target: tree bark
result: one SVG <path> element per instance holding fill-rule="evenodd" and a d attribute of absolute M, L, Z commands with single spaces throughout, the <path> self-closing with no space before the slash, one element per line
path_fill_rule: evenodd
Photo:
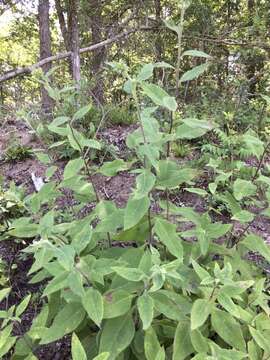
<path fill-rule="evenodd" d="M 50 8 L 49 0 L 39 0 L 38 9 L 39 32 L 40 44 L 40 60 L 45 59 L 51 56 L 51 40 L 49 20 L 49 6 Z M 47 114 L 51 114 L 53 109 L 53 101 L 50 97 L 43 85 L 41 88 L 41 100 L 43 112 Z M 42 65 L 42 69 L 45 75 L 51 68 L 51 63 L 46 63 Z"/>
<path fill-rule="evenodd" d="M 101 71 L 106 59 L 106 48 L 104 47 L 98 49 L 94 51 L 91 63 L 91 78 L 95 78 L 94 79 L 95 84 L 93 90 L 92 88 L 93 99 L 96 103 L 100 104 L 104 104 L 104 85 L 101 76 Z M 102 21 L 102 5 L 100 0 L 89 0 L 90 12 L 90 17 L 92 41 L 94 43 L 99 43 L 102 39 L 102 30 L 103 26 Z"/>
<path fill-rule="evenodd" d="M 155 54 L 156 62 L 161 62 L 163 59 L 163 43 L 162 38 L 160 32 L 161 31 L 159 28 L 155 41 Z M 155 0 L 155 17 L 157 24 L 158 28 L 162 26 L 162 18 L 161 20 L 162 10 L 161 1 L 159 0 Z M 163 73 L 162 69 L 156 69 L 155 74 L 155 78 L 156 76 L 157 80 L 161 80 L 163 75 Z"/>
<path fill-rule="evenodd" d="M 70 35 L 70 48 L 72 55 L 71 57 L 72 61 L 72 73 L 73 79 L 78 87 L 79 87 L 80 77 L 80 58 L 79 53 L 80 55 L 79 38 L 78 16 L 79 4 L 79 0 L 69 0 L 68 17 L 68 27 Z"/>
<path fill-rule="evenodd" d="M 66 51 L 69 51 L 70 49 L 70 41 L 68 33 L 68 31 L 65 18 L 64 15 L 64 10 L 61 3 L 61 0 L 55 0 L 55 6 L 58 18 L 58 20 L 60 28 L 64 43 Z"/>
<path fill-rule="evenodd" d="M 257 81 L 255 76 L 256 70 L 255 58 L 254 58 L 251 53 L 248 57 L 247 62 L 247 78 L 249 83 L 248 88 L 248 96 L 250 99 L 254 98 L 256 90 Z M 251 27 L 253 26 L 253 20 L 255 8 L 255 4 L 254 0 L 249 0 L 247 1 L 248 15 L 248 26 Z M 252 36 L 249 36 L 250 41 L 252 41 Z"/>

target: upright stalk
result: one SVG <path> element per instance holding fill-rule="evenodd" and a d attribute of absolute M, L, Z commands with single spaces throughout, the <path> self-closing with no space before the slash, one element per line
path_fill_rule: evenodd
<path fill-rule="evenodd" d="M 175 93 L 176 99 L 177 99 L 179 95 L 179 89 L 180 71 L 180 66 L 182 54 L 182 37 L 183 33 L 184 19 L 186 9 L 187 8 L 183 5 L 181 9 L 180 21 L 179 25 L 178 42 L 178 48 L 177 61 L 175 73 L 176 83 L 176 95 Z"/>
<path fill-rule="evenodd" d="M 144 144 L 145 145 L 147 145 L 147 142 L 144 130 L 143 125 L 141 120 L 140 107 L 137 94 L 137 89 L 136 86 L 132 92 L 133 98 L 135 102 L 136 109 L 137 115 L 139 121 L 140 127 L 142 133 Z M 148 216 L 149 232 L 149 238 L 148 243 L 150 247 L 152 244 L 152 229 L 151 214 L 151 210 L 149 206 L 148 212 Z M 143 165 L 144 163 L 144 168 L 146 168 L 146 158 L 144 155 Z"/>
<path fill-rule="evenodd" d="M 179 96 L 179 92 L 180 68 L 182 53 L 182 39 L 184 23 L 184 19 L 186 8 L 187 7 L 183 4 L 181 11 L 179 27 L 179 31 L 177 34 L 178 38 L 177 49 L 178 47 L 177 56 L 177 60 L 175 72 L 176 86 L 176 90 L 175 94 L 176 100 L 177 100 Z M 174 119 L 173 112 L 170 112 L 170 119 L 169 134 L 171 134 L 173 129 L 173 125 Z M 170 141 L 168 141 L 167 146 L 167 156 L 169 156 L 170 152 Z"/>

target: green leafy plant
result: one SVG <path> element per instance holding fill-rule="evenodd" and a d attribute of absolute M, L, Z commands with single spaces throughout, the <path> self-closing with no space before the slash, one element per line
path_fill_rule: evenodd
<path fill-rule="evenodd" d="M 32 156 L 32 152 L 30 147 L 24 145 L 18 144 L 11 144 L 5 151 L 4 156 L 4 160 L 7 161 L 13 162 L 16 161 L 21 161 Z"/>
<path fill-rule="evenodd" d="M 67 116 L 56 117 L 48 126 L 48 130 L 61 136 L 61 144 L 65 143 L 76 151 L 77 156 L 66 163 L 61 181 L 49 180 L 39 192 L 25 197 L 23 203 L 30 215 L 12 221 L 7 234 L 12 237 L 35 239 L 24 251 L 35 258 L 28 274 L 32 284 L 47 281 L 41 295 L 47 301 L 25 335 L 26 343 L 11 334 L 12 327 L 28 304 L 29 296 L 16 308 L 5 312 L 1 328 L 5 335 L 0 348 L 2 357 L 14 346 L 14 357 L 33 357 L 37 348 L 71 335 L 71 351 L 73 359 L 117 360 L 124 359 L 166 360 L 207 359 L 266 359 L 270 357 L 269 336 L 269 286 L 264 272 L 248 260 L 250 251 L 258 253 L 270 262 L 270 250 L 262 238 L 248 231 L 253 220 L 252 214 L 241 207 L 244 198 L 254 198 L 258 189 L 263 185 L 267 190 L 267 210 L 264 214 L 269 217 L 269 178 L 260 173 L 265 150 L 260 139 L 251 132 L 245 133 L 242 140 L 259 161 L 252 179 L 247 180 L 224 170 L 214 158 L 209 165 L 216 175 L 206 190 L 195 187 L 202 170 L 192 167 L 188 162 L 182 165 L 167 156 L 168 143 L 183 140 L 188 141 L 202 137 L 214 128 L 215 124 L 207 119 L 183 116 L 173 131 L 165 132 L 161 119 L 157 119 L 156 113 L 161 107 L 176 117 L 178 104 L 174 96 L 152 81 L 154 69 L 161 67 L 172 69 L 167 63 L 144 64 L 134 75 L 124 63 L 111 63 L 110 67 L 124 78 L 124 90 L 133 98 L 139 127 L 127 136 L 126 145 L 135 153 L 134 165 L 119 158 L 103 164 L 98 171 L 111 178 L 121 171 L 131 171 L 137 177 L 125 208 L 119 208 L 111 201 L 103 200 L 97 190 L 93 177 L 95 171 L 87 159 L 90 152 L 101 149 L 101 144 L 94 136 L 89 138 L 75 126 L 91 109 L 91 105 L 80 107 Z M 170 199 L 170 192 L 182 187 L 202 196 L 215 193 L 220 184 L 230 181 L 231 188 L 218 193 L 231 209 L 233 217 L 246 225 L 241 234 L 232 237 L 233 225 L 215 221 L 207 211 L 200 213 L 189 207 L 175 205 Z M 92 201 L 96 204 L 92 211 L 82 219 L 75 218 L 63 223 L 57 201 L 62 189 L 71 190 L 80 207 Z M 203 64 L 177 77 L 177 84 L 197 78 L 209 65 Z M 208 55 L 198 50 L 189 50 L 182 55 L 201 57 L 208 59 Z M 50 158 L 47 153 L 39 153 L 39 158 L 52 167 Z M 171 22 L 167 26 L 178 33 L 179 28 Z M 159 212 L 153 211 L 152 204 L 157 201 Z M 182 222 L 191 224 L 188 229 L 182 230 Z M 156 199 L 157 192 L 166 196 Z M 2 293 L 4 299 L 9 290 Z"/>

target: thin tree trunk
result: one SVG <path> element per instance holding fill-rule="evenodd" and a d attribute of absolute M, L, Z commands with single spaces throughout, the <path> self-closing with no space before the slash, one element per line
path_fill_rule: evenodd
<path fill-rule="evenodd" d="M 70 34 L 70 41 L 72 56 L 72 71 L 73 79 L 77 85 L 77 87 L 79 87 L 80 77 L 80 58 L 79 35 L 78 20 L 79 0 L 70 0 L 69 2 L 68 17 L 68 27 Z"/>
<path fill-rule="evenodd" d="M 55 0 L 55 6 L 58 18 L 58 20 L 61 32 L 65 47 L 66 51 L 70 51 L 71 49 L 71 42 L 69 30 L 67 26 L 66 20 L 64 15 L 64 11 L 61 0 Z M 69 65 L 69 72 L 72 78 L 73 71 L 72 68 L 72 59 L 70 58 L 68 59 Z"/>
<path fill-rule="evenodd" d="M 250 99 L 254 98 L 256 90 L 256 86 L 257 82 L 255 75 L 256 70 L 256 66 L 254 56 L 253 57 L 251 53 L 248 58 L 247 71 L 247 77 L 249 82 L 248 91 L 249 92 L 248 96 Z M 248 27 L 252 27 L 254 22 L 253 21 L 255 9 L 255 1 L 253 0 L 249 0 L 247 1 L 248 15 Z M 252 35 L 249 36 L 250 41 L 252 41 Z"/>
<path fill-rule="evenodd" d="M 51 50 L 51 41 L 49 21 L 49 6 L 50 8 L 49 0 L 39 0 L 38 11 L 39 30 L 40 46 L 40 60 L 48 58 L 52 55 Z M 53 100 L 50 98 L 48 93 L 42 85 L 41 90 L 41 98 L 42 108 L 45 114 L 52 114 L 53 104 Z M 42 68 L 45 75 L 51 68 L 51 63 L 45 63 Z"/>
<path fill-rule="evenodd" d="M 155 41 L 155 54 L 156 62 L 161 62 L 163 59 L 163 45 L 162 36 L 161 38 L 160 30 L 158 30 Z M 155 0 L 155 16 L 158 28 L 162 26 L 162 21 L 161 17 L 162 11 L 161 0 Z M 163 76 L 163 70 L 157 68 L 155 74 L 155 78 L 156 76 L 157 80 L 161 80 Z"/>
<path fill-rule="evenodd" d="M 68 31 L 64 14 L 64 10 L 61 3 L 61 0 L 55 0 L 55 6 L 58 18 L 58 20 L 61 32 L 64 42 L 66 51 L 69 51 L 70 49 L 70 41 L 68 33 Z"/>
<path fill-rule="evenodd" d="M 91 65 L 91 75 L 94 79 L 95 83 L 93 90 L 92 90 L 94 101 L 100 104 L 104 104 L 104 87 L 102 79 L 100 75 L 101 71 L 106 59 L 106 48 L 104 47 L 96 50 L 93 54 Z M 100 0 L 89 0 L 90 10 L 90 14 L 92 41 L 94 43 L 98 43 L 102 41 L 102 6 Z"/>

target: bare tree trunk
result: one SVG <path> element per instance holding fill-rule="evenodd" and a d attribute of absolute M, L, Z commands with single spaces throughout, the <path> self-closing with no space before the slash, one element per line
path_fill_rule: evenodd
<path fill-rule="evenodd" d="M 61 32 L 64 42 L 66 50 L 67 51 L 71 50 L 70 49 L 70 41 L 68 33 L 68 31 L 65 18 L 64 15 L 64 10 L 61 3 L 61 0 L 55 0 L 55 6 L 58 18 L 60 28 Z"/>
<path fill-rule="evenodd" d="M 104 47 L 96 50 L 93 54 L 91 65 L 91 74 L 95 81 L 94 87 L 92 91 L 94 100 L 96 102 L 102 104 L 104 103 L 104 86 L 100 74 L 103 66 L 106 59 L 106 48 Z M 98 43 L 102 41 L 102 6 L 100 0 L 89 0 L 90 10 L 91 31 L 92 35 L 92 43 Z"/>
<path fill-rule="evenodd" d="M 58 18 L 58 20 L 61 32 L 63 38 L 66 51 L 70 51 L 71 47 L 71 41 L 70 37 L 69 30 L 67 27 L 67 25 L 64 14 L 65 13 L 65 9 L 64 11 L 61 0 L 55 0 L 55 6 Z M 69 65 L 69 72 L 72 78 L 72 72 L 73 74 L 72 67 L 72 59 L 70 58 L 68 59 Z"/>
<path fill-rule="evenodd" d="M 39 0 L 38 11 L 39 30 L 40 46 L 40 60 L 50 57 L 52 55 L 51 50 L 51 41 L 49 21 L 49 6 L 50 8 L 49 0 Z M 41 90 L 41 96 L 42 108 L 45 113 L 50 114 L 52 113 L 53 105 L 53 100 L 49 96 L 45 88 L 42 85 Z M 51 68 L 51 63 L 45 63 L 42 68 L 45 75 Z"/>
<path fill-rule="evenodd" d="M 248 57 L 247 62 L 248 60 L 247 67 L 247 76 L 249 83 L 248 90 L 250 99 L 254 98 L 256 90 L 257 81 L 255 76 L 256 70 L 256 65 L 254 55 L 253 57 L 251 53 Z M 255 9 L 255 1 L 253 0 L 249 0 L 247 1 L 248 15 L 248 27 L 252 27 L 254 22 L 253 21 Z M 252 40 L 252 36 L 249 36 L 250 40 L 251 42 Z"/>
<path fill-rule="evenodd" d="M 80 76 L 80 54 L 79 37 L 78 16 L 79 4 L 79 0 L 70 0 L 69 2 L 68 17 L 68 27 L 70 35 L 70 43 L 72 55 L 72 72 L 73 78 L 79 88 Z"/>
<path fill-rule="evenodd" d="M 160 32 L 160 30 L 158 30 L 155 41 L 155 54 L 156 62 L 161 62 L 163 59 L 163 43 L 162 38 Z M 155 16 L 158 28 L 159 27 L 161 27 L 162 23 L 161 14 L 162 16 L 162 11 L 161 0 L 155 0 Z M 156 69 L 155 76 L 158 79 L 156 80 L 162 79 L 163 72 L 162 69 Z"/>

